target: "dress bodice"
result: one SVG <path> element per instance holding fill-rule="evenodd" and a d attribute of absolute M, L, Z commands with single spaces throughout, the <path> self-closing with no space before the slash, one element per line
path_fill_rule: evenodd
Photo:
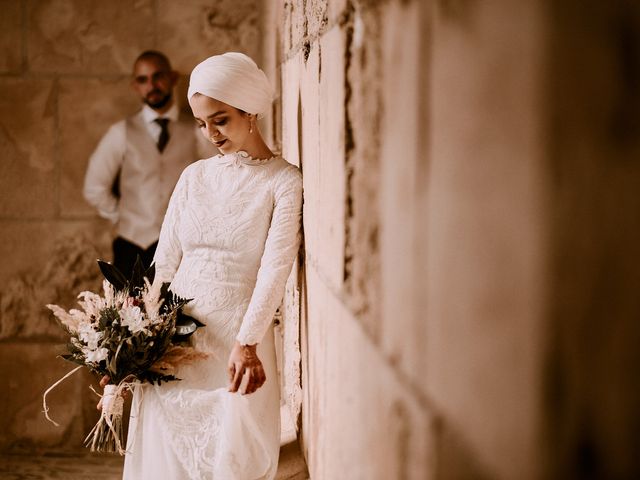
<path fill-rule="evenodd" d="M 157 279 L 172 282 L 172 290 L 180 295 L 194 299 L 189 307 L 194 315 L 203 317 L 203 322 L 219 320 L 215 334 L 223 336 L 226 343 L 235 336 L 243 344 L 258 344 L 269 325 L 283 293 L 285 283 L 299 244 L 302 184 L 299 170 L 278 156 L 263 160 L 254 160 L 243 152 L 221 155 L 194 163 L 185 169 L 173 193 L 163 226 L 155 258 Z"/>

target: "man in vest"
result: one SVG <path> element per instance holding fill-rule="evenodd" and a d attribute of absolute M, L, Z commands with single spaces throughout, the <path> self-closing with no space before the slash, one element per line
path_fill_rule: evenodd
<path fill-rule="evenodd" d="M 170 196 L 183 169 L 197 159 L 209 157 L 214 153 L 211 148 L 197 131 L 192 117 L 180 112 L 173 98 L 173 90 L 178 78 L 178 73 L 172 70 L 168 58 L 162 53 L 155 51 L 145 51 L 135 60 L 131 85 L 144 104 L 142 110 L 132 116 L 113 124 L 101 140 L 90 158 L 84 185 L 84 198 L 98 210 L 99 215 L 112 221 L 116 226 L 117 236 L 113 242 L 114 265 L 129 278 L 135 260 L 139 254 L 147 268 L 151 264 Z"/>

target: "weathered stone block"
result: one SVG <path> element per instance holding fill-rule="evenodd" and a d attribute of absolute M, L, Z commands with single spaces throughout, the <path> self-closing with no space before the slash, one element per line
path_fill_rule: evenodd
<path fill-rule="evenodd" d="M 341 289 L 343 273 L 345 200 L 344 185 L 344 157 L 338 153 L 344 150 L 344 133 L 341 127 L 344 123 L 344 71 L 340 64 L 332 61 L 335 57 L 329 55 L 321 60 L 321 51 L 325 46 L 329 51 L 343 46 L 343 36 L 337 27 L 319 43 L 311 44 L 306 63 L 301 52 L 283 66 L 283 148 L 287 159 L 300 157 L 304 176 L 305 201 L 304 205 L 305 249 L 308 261 L 320 268 L 324 277 L 328 279 L 335 290 Z M 322 80 L 320 76 L 321 67 L 322 61 Z"/>
<path fill-rule="evenodd" d="M 302 110 L 300 92 L 302 54 L 298 53 L 283 64 L 281 68 L 282 74 L 282 151 L 283 155 L 289 162 L 297 165 L 301 165 L 301 146 L 302 136 L 301 125 Z"/>
<path fill-rule="evenodd" d="M 3 171 L 0 177 L 0 188 L 3 200 L 0 204 L 0 215 L 16 217 L 49 217 L 55 213 L 57 188 L 55 180 L 55 156 L 54 152 L 55 138 L 54 128 L 55 122 L 55 106 L 56 84 L 50 80 L 39 80 L 3 78 L 0 82 L 0 87 L 3 93 L 0 97 L 0 154 L 3 164 Z"/>
<path fill-rule="evenodd" d="M 294 50 L 298 49 L 302 46 L 302 42 L 306 34 L 307 22 L 305 15 L 305 4 L 304 0 L 286 0 L 284 7 L 283 49 L 285 57 Z"/>
<path fill-rule="evenodd" d="M 350 308 L 356 313 L 375 342 L 380 336 L 380 254 L 379 250 L 380 214 L 380 143 L 385 133 L 381 128 L 383 117 L 382 82 L 387 73 L 382 62 L 382 38 L 380 34 L 382 21 L 381 7 L 372 7 L 354 12 L 352 30 L 348 31 L 345 53 L 346 82 L 349 90 L 345 107 L 345 140 L 347 195 L 344 284 Z"/>
<path fill-rule="evenodd" d="M 282 118 L 281 113 L 282 102 L 281 101 L 282 91 L 280 66 L 281 66 L 282 47 L 281 43 L 282 33 L 282 26 L 283 6 L 282 2 L 263 2 L 260 17 L 260 65 L 273 87 L 275 95 L 275 100 L 273 104 L 272 114 L 264 117 L 259 125 L 266 143 L 277 150 L 282 152 L 282 144 L 281 140 L 282 130 L 281 122 Z"/>
<path fill-rule="evenodd" d="M 287 285 L 285 296 L 284 329 L 284 360 L 283 367 L 284 399 L 288 406 L 294 421 L 298 420 L 302 402 L 300 385 L 301 381 L 300 348 L 301 331 L 300 318 L 301 298 L 299 272 L 299 266 L 295 265 Z M 290 163 L 301 165 L 300 151 L 301 145 L 301 132 L 298 120 L 301 116 L 299 101 L 300 78 L 302 57 L 298 55 L 281 65 L 282 79 L 282 95 L 281 104 L 283 125 L 282 126 L 282 154 Z M 306 244 L 306 232 L 304 241 Z"/>
<path fill-rule="evenodd" d="M 416 479 L 434 478 L 437 431 L 434 415 L 389 364 L 365 334 L 353 314 L 340 301 L 312 267 L 307 269 L 308 329 L 308 362 L 309 376 L 305 395 L 306 409 L 305 438 L 313 439 L 313 447 L 307 452 L 311 478 L 388 479 Z"/>
<path fill-rule="evenodd" d="M 307 81 L 319 81 L 319 109 L 317 119 L 308 119 L 304 125 L 305 129 L 318 132 L 319 157 L 310 167 L 311 175 L 307 182 L 309 186 L 305 214 L 308 230 L 312 232 L 313 244 L 309 254 L 318 261 L 318 267 L 334 289 L 339 292 L 343 286 L 344 268 L 346 199 L 345 154 L 345 92 L 344 59 L 341 55 L 345 50 L 345 34 L 341 28 L 335 27 L 321 37 L 318 52 L 320 57 L 319 80 L 309 76 Z M 315 122 L 319 122 L 319 129 L 314 126 Z M 307 69 L 311 68 L 308 61 Z"/>
<path fill-rule="evenodd" d="M 327 0 L 326 16 L 330 25 L 334 25 L 342 20 L 347 11 L 347 0 Z"/>
<path fill-rule="evenodd" d="M 259 39 L 260 29 L 260 2 L 253 0 L 221 0 L 214 2 L 207 0 L 190 1 L 188 9 L 184 4 L 170 0 L 158 0 L 158 48 L 169 56 L 175 69 L 188 74 L 196 64 L 210 56 L 230 51 L 238 51 L 250 55 L 259 65 L 260 61 Z"/>
<path fill-rule="evenodd" d="M 545 355 L 541 343 L 544 336 L 546 299 L 545 291 L 546 235 L 544 172 L 548 160 L 543 159 L 541 132 L 538 124 L 545 115 L 542 102 L 537 101 L 541 84 L 543 37 L 540 12 L 536 2 L 513 3 L 503 1 L 491 4 L 468 4 L 473 8 L 452 18 L 440 10 L 434 24 L 433 37 L 430 180 L 427 218 L 428 274 L 426 281 L 426 385 L 429 396 L 440 406 L 446 419 L 463 435 L 470 451 L 476 452 L 478 463 L 485 465 L 493 478 L 539 478 L 539 432 L 541 405 L 541 373 Z"/>
<path fill-rule="evenodd" d="M 300 329 L 300 307 L 301 303 L 300 274 L 300 263 L 296 261 L 294 265 L 286 286 L 283 302 L 282 313 L 282 340 L 283 344 L 282 367 L 282 397 L 288 408 L 293 422 L 297 422 L 301 411 L 302 401 L 301 376 Z"/>
<path fill-rule="evenodd" d="M 0 272 L 0 338 L 62 338 L 62 331 L 45 305 L 52 302 L 66 308 L 76 307 L 76 294 L 84 290 L 100 292 L 102 279 L 95 258 L 110 258 L 109 229 L 103 222 L 35 222 L 3 221 L 0 231 L 0 255 L 3 260 Z"/>
<path fill-rule="evenodd" d="M 420 120 L 420 103 L 415 100 L 428 94 L 416 68 L 420 63 L 420 41 L 423 30 L 417 1 L 403 7 L 397 2 L 391 2 L 381 11 L 382 27 L 381 31 L 384 72 L 382 94 L 385 107 L 381 125 L 380 154 L 380 252 L 381 264 L 380 277 L 382 298 L 381 305 L 381 344 L 387 355 L 400 365 L 406 375 L 417 384 L 421 384 L 421 376 L 426 366 L 424 360 L 424 347 L 426 340 L 424 315 L 416 309 L 420 288 L 425 279 L 418 276 L 416 259 L 414 253 L 417 245 L 416 232 L 423 217 L 417 203 L 417 173 L 420 157 L 427 153 L 418 151 L 419 141 L 422 135 Z M 409 337 L 405 332 L 413 332 Z"/>
<path fill-rule="evenodd" d="M 60 153 L 60 210 L 63 215 L 94 215 L 96 211 L 84 201 L 82 194 L 85 173 L 89 157 L 111 124 L 133 113 L 141 106 L 140 101 L 130 88 L 128 78 L 107 80 L 97 79 L 63 79 L 60 83 L 59 105 Z"/>
<path fill-rule="evenodd" d="M 153 2 L 149 0 L 140 0 L 133 2 L 126 0 L 117 0 L 106 2 L 95 0 L 42 0 L 28 2 L 29 30 L 28 34 L 29 48 L 29 70 L 37 72 L 79 73 L 85 74 L 117 73 L 128 74 L 136 57 L 140 52 L 153 46 L 154 33 L 153 12 Z"/>
<path fill-rule="evenodd" d="M 0 72 L 7 73 L 15 73 L 21 71 L 22 67 L 22 58 L 23 46 L 22 27 L 23 23 L 22 12 L 22 2 L 11 0 L 0 0 L 0 11 L 3 13 L 0 17 Z"/>
<path fill-rule="evenodd" d="M 317 37 L 328 24 L 328 19 L 327 14 L 328 4 L 328 0 L 310 0 L 304 3 L 306 8 L 305 13 L 307 26 L 306 27 L 306 35 L 312 38 Z"/>
<path fill-rule="evenodd" d="M 59 346 L 45 343 L 14 343 L 4 344 L 0 352 L 0 375 L 3 380 L 4 394 L 0 396 L 0 408 L 3 413 L 0 419 L 0 448 L 3 452 L 28 450 L 32 452 L 34 448 L 79 448 L 87 432 L 83 417 L 82 406 L 87 396 L 88 388 L 88 377 L 79 372 L 58 386 L 47 398 L 50 417 L 61 425 L 58 427 L 47 421 L 43 413 L 43 401 L 42 396 L 46 389 L 74 368 L 72 364 L 55 357 L 65 350 Z"/>
<path fill-rule="evenodd" d="M 318 43 L 313 43 L 307 53 L 302 55 L 298 64 L 300 70 L 299 87 L 300 103 L 296 118 L 298 123 L 298 132 L 300 160 L 304 175 L 313 182 L 305 185 L 305 213 L 312 203 L 317 204 L 321 195 L 318 175 L 320 168 L 320 124 L 319 120 L 320 106 L 319 75 L 320 69 L 319 47 Z M 308 234 L 305 238 L 305 246 L 309 252 L 317 252 L 317 240 L 318 230 L 316 225 L 310 226 Z M 307 218 L 311 221 L 318 208 L 312 208 L 313 213 Z"/>

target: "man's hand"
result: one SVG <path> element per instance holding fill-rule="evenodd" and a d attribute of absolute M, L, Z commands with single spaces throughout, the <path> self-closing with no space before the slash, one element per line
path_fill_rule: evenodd
<path fill-rule="evenodd" d="M 230 355 L 228 363 L 229 383 L 229 392 L 237 392 L 242 382 L 244 376 L 248 376 L 248 382 L 244 391 L 242 394 L 250 394 L 254 392 L 264 384 L 266 380 L 266 376 L 261 362 L 257 355 L 256 350 L 257 345 L 242 345 L 236 341 Z"/>

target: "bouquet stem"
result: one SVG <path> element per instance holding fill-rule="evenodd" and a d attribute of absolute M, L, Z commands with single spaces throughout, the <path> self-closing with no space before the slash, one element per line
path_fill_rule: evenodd
<path fill-rule="evenodd" d="M 128 386 L 126 382 L 122 382 L 118 385 L 108 385 L 104 387 L 104 394 L 102 398 L 102 406 L 101 415 L 99 420 L 85 439 L 85 446 L 90 447 L 91 451 L 117 453 L 121 455 L 125 455 L 125 450 L 123 446 L 124 441 L 123 422 L 123 409 L 124 405 L 123 390 Z"/>

